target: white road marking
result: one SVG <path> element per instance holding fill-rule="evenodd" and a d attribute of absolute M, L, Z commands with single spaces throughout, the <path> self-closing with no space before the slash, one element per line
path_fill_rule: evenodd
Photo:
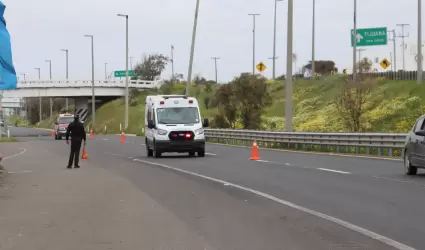
<path fill-rule="evenodd" d="M 265 160 L 256 160 L 257 162 L 270 163 L 269 161 Z"/>
<path fill-rule="evenodd" d="M 222 180 L 210 177 L 193 172 L 188 171 L 170 166 L 153 162 L 138 159 L 134 159 L 134 161 L 157 166 L 179 172 L 194 176 L 205 179 L 210 181 L 237 188 L 244 191 L 249 192 L 262 197 L 292 208 L 309 214 L 326 220 L 337 224 L 341 226 L 364 235 L 378 241 L 400 250 L 416 250 L 411 247 L 376 233 L 350 223 L 328 215 L 306 208 L 262 192 L 260 191 L 249 188 L 235 184 Z"/>
<path fill-rule="evenodd" d="M 106 154 L 117 156 L 123 157 L 127 157 L 127 156 L 119 154 L 108 152 L 103 152 Z"/>
<path fill-rule="evenodd" d="M 3 156 L 3 160 L 9 159 L 23 154 L 27 151 L 25 148 L 20 148 L 22 151 L 19 153 L 12 155 L 4 157 Z"/>
<path fill-rule="evenodd" d="M 401 180 L 397 179 L 389 178 L 377 176 L 372 176 L 373 178 L 386 180 L 389 181 L 393 181 L 401 183 L 404 183 L 416 185 L 423 187 L 425 187 L 425 185 L 412 181 Z"/>
<path fill-rule="evenodd" d="M 102 140 L 107 141 L 110 139 L 105 138 Z"/>
<path fill-rule="evenodd" d="M 319 170 L 331 172 L 343 174 L 351 174 L 353 173 L 342 171 L 337 170 L 322 168 L 316 168 Z"/>
<path fill-rule="evenodd" d="M 34 171 L 28 171 L 30 170 L 26 171 L 20 171 L 8 172 L 8 174 L 17 174 L 26 173 L 30 173 Z"/>
<path fill-rule="evenodd" d="M 204 153 L 207 155 L 216 156 L 216 154 L 212 153 L 206 153 L 208 152 Z"/>

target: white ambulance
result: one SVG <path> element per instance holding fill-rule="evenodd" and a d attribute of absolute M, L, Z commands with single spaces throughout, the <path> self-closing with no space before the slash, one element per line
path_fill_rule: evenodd
<path fill-rule="evenodd" d="M 174 152 L 175 153 L 189 153 L 190 156 L 194 156 L 196 152 L 201 157 L 205 157 L 205 137 L 203 128 L 209 126 L 209 122 L 206 118 L 202 123 L 198 101 L 194 98 L 183 95 L 159 95 L 157 96 L 147 96 L 146 100 L 145 115 L 145 140 L 147 156 L 153 156 L 157 158 L 161 157 L 162 153 Z"/>

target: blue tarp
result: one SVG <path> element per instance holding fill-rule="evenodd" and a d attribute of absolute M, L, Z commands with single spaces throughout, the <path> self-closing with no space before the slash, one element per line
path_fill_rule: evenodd
<path fill-rule="evenodd" d="M 0 90 L 15 89 L 17 84 L 17 78 L 15 69 L 13 65 L 10 36 L 8 31 L 6 27 L 6 22 L 4 16 L 5 6 L 1 0 L 0 1 Z"/>

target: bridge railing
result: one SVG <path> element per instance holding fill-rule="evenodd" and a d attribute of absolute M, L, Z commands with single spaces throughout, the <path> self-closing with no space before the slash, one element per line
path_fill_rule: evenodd
<path fill-rule="evenodd" d="M 251 146 L 255 139 L 260 147 L 269 148 L 291 149 L 298 150 L 319 151 L 341 153 L 352 153 L 394 157 L 401 156 L 407 134 L 405 133 L 326 133 L 292 132 L 277 132 L 265 131 L 243 130 L 213 129 L 206 129 L 205 134 L 209 142 L 247 146 Z"/>
<path fill-rule="evenodd" d="M 41 80 L 39 81 L 19 81 L 17 85 L 18 88 L 59 88 L 80 87 L 92 87 L 92 80 Z M 133 80 L 129 80 L 129 88 L 155 88 L 160 86 L 161 81 L 155 81 Z M 95 87 L 125 87 L 126 83 L 125 80 L 95 80 L 94 83 Z"/>

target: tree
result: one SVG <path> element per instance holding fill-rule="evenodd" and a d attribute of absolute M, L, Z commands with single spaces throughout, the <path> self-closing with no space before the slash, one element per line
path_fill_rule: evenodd
<path fill-rule="evenodd" d="M 365 105 L 372 90 L 374 86 L 373 80 L 365 78 L 363 75 L 359 74 L 359 82 L 356 83 L 351 80 L 346 79 L 340 86 L 340 92 L 338 96 L 335 101 L 339 114 L 347 130 L 351 132 L 359 132 L 364 130 L 362 115 L 365 113 Z"/>
<path fill-rule="evenodd" d="M 152 54 L 154 55 L 145 56 L 142 62 L 135 66 L 135 73 L 138 77 L 139 79 L 152 81 L 157 80 L 165 68 L 168 62 L 169 62 L 169 58 L 161 54 Z"/>
<path fill-rule="evenodd" d="M 331 71 L 335 71 L 339 70 L 335 67 L 335 62 L 328 60 L 324 61 L 315 61 L 315 73 L 317 73 L 323 75 L 329 75 L 333 72 Z M 313 62 L 309 61 L 310 62 L 303 67 L 303 71 L 304 73 L 307 69 L 311 74 L 312 67 L 312 63 Z"/>
<path fill-rule="evenodd" d="M 196 85 L 202 85 L 206 83 L 207 81 L 205 78 L 199 75 L 196 75 L 193 80 L 193 81 L 195 84 Z"/>
<path fill-rule="evenodd" d="M 372 62 L 372 61 L 367 58 L 362 58 L 357 64 L 357 68 L 359 73 L 367 73 L 371 71 L 373 63 Z"/>
<path fill-rule="evenodd" d="M 219 109 L 219 114 L 215 116 L 214 120 L 216 126 L 223 128 L 232 127 L 230 128 L 235 128 L 236 123 L 238 116 L 237 118 L 238 109 L 233 86 L 230 84 L 225 84 L 218 89 L 216 93 L 217 106 Z"/>
<path fill-rule="evenodd" d="M 236 98 L 237 102 L 238 102 L 239 114 L 241 121 L 245 129 L 259 129 L 261 122 L 261 116 L 264 110 L 267 106 L 271 105 L 271 98 L 267 90 L 267 85 L 266 83 L 267 79 L 259 75 L 253 75 L 249 73 L 242 73 L 241 76 L 234 79 L 231 84 L 234 85 Z"/>
<path fill-rule="evenodd" d="M 243 73 L 228 84 L 223 85 L 217 90 L 216 99 L 220 113 L 225 119 L 218 119 L 221 121 L 225 120 L 228 124 L 227 125 L 234 128 L 238 119 L 241 120 L 244 129 L 256 129 L 260 128 L 261 120 L 261 116 L 265 108 L 271 104 L 271 98 L 267 89 L 266 79 L 259 75 L 252 76 L 250 73 Z"/>

